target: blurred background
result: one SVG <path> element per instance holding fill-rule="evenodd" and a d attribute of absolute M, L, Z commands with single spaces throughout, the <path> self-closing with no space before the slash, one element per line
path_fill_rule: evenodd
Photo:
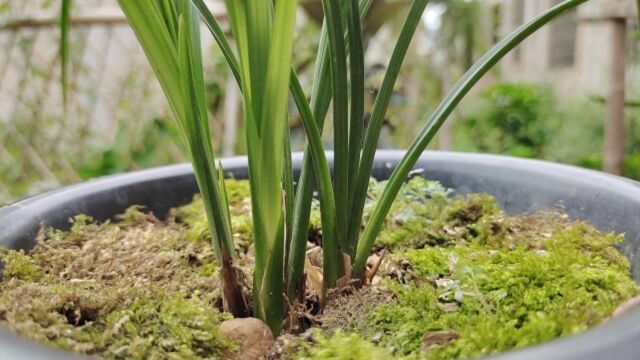
<path fill-rule="evenodd" d="M 50 189 L 104 175 L 185 161 L 182 145 L 166 103 L 146 59 L 115 0 L 79 0 L 74 2 L 71 37 L 70 95 L 66 112 L 62 104 L 58 42 L 59 0 L 0 0 L 0 205 Z M 431 149 L 493 153 L 544 159 L 596 169 L 640 180 L 640 86 L 640 40 L 636 0 L 593 0 L 544 28 L 509 55 L 476 87 L 442 129 Z M 408 146 L 438 103 L 459 78 L 486 50 L 519 25 L 560 1 L 553 0 L 432 0 L 425 12 L 396 87 L 379 147 L 402 148 Z M 238 89 L 210 35 L 203 29 L 203 46 L 212 136 L 218 157 L 245 153 Z M 368 107 L 371 106 L 410 0 L 376 0 L 366 22 Z M 322 12 L 320 0 L 301 0 L 294 63 L 308 92 L 310 88 Z M 290 123 L 295 150 L 304 146 L 303 130 L 292 103 Z M 225 24 L 223 1 L 208 1 L 213 13 Z"/>

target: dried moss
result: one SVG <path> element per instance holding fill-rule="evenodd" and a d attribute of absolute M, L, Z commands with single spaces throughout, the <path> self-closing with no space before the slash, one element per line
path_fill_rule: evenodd
<path fill-rule="evenodd" d="M 51 230 L 42 233 L 36 246 L 27 256 L 23 252 L 9 251 L 2 256 L 5 264 L 0 297 L 0 315 L 6 326 L 27 337 L 65 349 L 112 358 L 132 359 L 163 358 L 217 358 L 224 349 L 234 346 L 219 333 L 218 323 L 230 317 L 218 310 L 219 296 L 215 258 L 208 242 L 189 237 L 187 228 L 171 219 L 163 223 L 135 207 L 120 216 L 118 222 L 99 224 L 85 216 L 77 216 L 69 232 Z"/>
<path fill-rule="evenodd" d="M 561 210 L 522 216 L 506 216 L 491 197 L 483 195 L 456 196 L 435 182 L 414 178 L 403 188 L 376 243 L 376 249 L 388 249 L 374 286 L 344 297 L 334 297 L 319 320 L 311 340 L 298 338 L 289 357 L 303 359 L 374 359 L 407 358 L 444 359 L 479 356 L 546 341 L 600 324 L 621 303 L 638 293 L 638 286 L 630 279 L 628 262 L 615 248 L 623 237 L 599 232 L 587 224 L 568 220 Z M 222 336 L 217 324 L 230 316 L 221 312 L 216 264 L 201 200 L 197 196 L 191 204 L 175 209 L 169 219 L 163 222 L 134 206 L 114 221 L 100 224 L 85 216 L 75 217 L 71 231 L 43 231 L 36 246 L 30 253 L 8 250 L 2 252 L 4 278 L 0 286 L 0 317 L 6 326 L 27 337 L 62 348 L 107 358 L 216 358 L 235 345 Z M 251 211 L 247 181 L 227 181 L 235 239 L 240 257 L 238 264 L 249 276 L 253 266 L 251 239 Z M 365 211 L 365 222 L 386 183 L 373 183 Z M 321 234 L 317 202 L 312 211 L 310 241 Z"/>

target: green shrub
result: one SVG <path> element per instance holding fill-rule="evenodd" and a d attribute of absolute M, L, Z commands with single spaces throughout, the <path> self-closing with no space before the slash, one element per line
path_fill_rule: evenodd
<path fill-rule="evenodd" d="M 470 117 L 459 124 L 458 129 L 462 134 L 463 141 L 467 141 L 472 149 L 484 152 L 507 154 L 515 156 L 532 158 L 545 156 L 546 148 L 554 133 L 557 114 L 556 105 L 551 91 L 541 86 L 521 83 L 506 83 L 495 85 L 481 93 L 481 103 Z"/>

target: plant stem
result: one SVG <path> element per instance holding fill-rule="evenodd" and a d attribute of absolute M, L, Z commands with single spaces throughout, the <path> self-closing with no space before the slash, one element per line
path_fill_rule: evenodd
<path fill-rule="evenodd" d="M 242 284 L 233 265 L 234 251 L 227 208 L 220 189 L 220 180 L 217 176 L 212 146 L 210 141 L 202 72 L 198 18 L 187 0 L 170 1 L 162 0 L 142 2 L 119 0 L 120 5 L 140 42 L 165 94 L 177 121 L 180 132 L 187 145 L 196 178 L 205 206 L 205 211 L 210 229 L 217 262 L 220 267 L 225 308 L 237 316 L 247 316 L 247 311 Z"/>
<path fill-rule="evenodd" d="M 304 157 L 304 164 L 298 187 L 298 195 L 306 195 L 304 200 L 290 195 L 289 199 L 295 202 L 293 211 L 291 213 L 293 223 L 290 240 L 286 248 L 287 256 L 286 264 L 287 272 L 287 291 L 290 301 L 295 301 L 300 296 L 298 292 L 301 288 L 300 282 L 303 278 L 304 262 L 306 251 L 313 180 L 313 176 L 317 169 L 310 167 L 311 148 L 307 147 Z M 313 137 L 308 123 L 315 122 L 319 128 L 317 133 L 320 134 L 323 122 L 314 119 L 325 117 L 331 100 L 331 94 L 329 78 L 330 72 L 327 56 L 328 50 L 326 28 L 322 31 L 318 65 L 316 72 L 316 79 L 325 79 L 315 82 L 314 95 L 314 113 L 310 109 L 295 72 L 291 69 L 290 82 L 291 92 L 303 120 L 308 137 Z M 221 49 L 240 87 L 241 83 L 239 64 L 221 28 L 202 0 L 192 0 Z M 324 236 L 328 238 L 333 237 L 335 207 L 333 197 L 330 201 L 326 197 L 321 203 L 322 223 L 325 230 Z M 325 152 L 316 152 L 316 156 L 320 156 L 320 163 L 325 165 L 321 166 L 321 175 L 317 178 L 329 182 L 318 186 L 328 190 L 332 198 L 333 193 L 330 175 L 326 178 L 324 174 L 330 174 L 327 162 Z M 363 0 L 367 9 L 372 0 Z M 322 145 L 320 137 L 318 144 Z"/>
<path fill-rule="evenodd" d="M 287 109 L 297 0 L 282 0 L 277 2 L 274 9 L 268 0 L 245 1 L 225 0 L 238 50 L 239 76 L 242 90 L 249 164 L 255 255 L 253 297 L 254 315 L 264 321 L 276 335 L 280 332 L 284 315 L 285 219 L 282 193 L 285 168 L 285 138 L 288 134 L 287 119 Z"/>
<path fill-rule="evenodd" d="M 323 149 L 321 134 L 304 95 L 301 85 L 296 78 L 292 78 L 292 91 L 293 97 L 301 110 L 303 122 L 307 136 L 313 166 L 319 189 L 321 209 L 321 216 L 323 232 L 323 254 L 339 254 L 339 248 L 335 236 L 337 230 L 335 223 L 335 213 L 336 206 L 329 165 Z M 294 281 L 290 281 L 288 285 L 289 296 L 296 295 L 300 285 L 306 252 L 307 240 L 303 242 L 292 243 L 289 273 L 294 275 Z M 338 274 L 343 263 L 334 259 L 329 261 L 325 258 L 323 264 L 323 274 Z"/>

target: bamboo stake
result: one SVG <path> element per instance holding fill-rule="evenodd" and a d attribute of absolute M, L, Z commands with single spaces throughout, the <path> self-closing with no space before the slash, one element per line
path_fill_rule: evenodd
<path fill-rule="evenodd" d="M 624 122 L 625 86 L 626 31 L 626 19 L 622 18 L 615 18 L 610 21 L 612 29 L 611 44 L 610 86 L 608 94 L 606 107 L 607 117 L 605 121 L 604 138 L 604 152 L 603 171 L 617 175 L 622 175 L 623 171 L 623 164 L 625 133 Z"/>

